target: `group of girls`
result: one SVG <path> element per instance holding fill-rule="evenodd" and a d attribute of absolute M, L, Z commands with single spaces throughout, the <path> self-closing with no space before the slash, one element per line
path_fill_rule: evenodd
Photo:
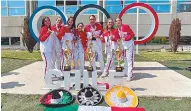
<path fill-rule="evenodd" d="M 40 49 L 42 57 L 44 64 L 44 74 L 46 75 L 47 71 L 51 69 L 58 69 L 62 70 L 66 63 L 66 59 L 63 54 L 63 50 L 67 48 L 71 49 L 71 54 L 70 58 L 73 63 L 74 68 L 80 70 L 82 75 L 83 73 L 85 61 L 84 63 L 84 54 L 86 50 L 90 43 L 94 43 L 92 49 L 97 55 L 99 61 L 100 67 L 102 74 L 100 77 L 107 77 L 110 69 L 115 69 L 115 56 L 114 52 L 117 46 L 117 41 L 120 40 L 121 42 L 121 47 L 123 51 L 123 57 L 125 62 L 124 71 L 124 75 L 126 75 L 128 80 L 131 80 L 133 76 L 133 71 L 132 73 L 133 68 L 134 56 L 134 42 L 132 39 L 134 36 L 133 30 L 128 26 L 130 25 L 122 24 L 122 18 L 117 18 L 115 22 L 116 22 L 117 28 L 114 28 L 114 22 L 110 17 L 107 21 L 107 23 L 104 30 L 102 25 L 96 22 L 96 17 L 92 14 L 89 18 L 89 24 L 84 27 L 84 23 L 78 23 L 76 29 L 74 24 L 73 17 L 69 17 L 67 23 L 63 25 L 62 20 L 59 16 L 56 20 L 56 24 L 51 26 L 51 22 L 49 17 L 44 17 L 42 20 L 42 25 L 40 31 L 39 37 L 40 43 Z M 106 62 L 104 65 L 102 45 L 105 44 L 105 51 L 107 55 Z M 92 64 L 94 70 L 96 70 L 96 64 L 94 59 L 91 64 Z M 69 41 L 68 45 L 64 44 L 67 39 Z"/>

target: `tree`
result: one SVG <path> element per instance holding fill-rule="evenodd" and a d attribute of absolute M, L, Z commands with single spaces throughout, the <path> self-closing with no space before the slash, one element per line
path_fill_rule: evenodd
<path fill-rule="evenodd" d="M 32 53 L 33 51 L 33 49 L 37 42 L 32 38 L 34 37 L 31 37 L 29 30 L 28 24 L 29 20 L 28 16 L 27 18 L 26 16 L 24 19 L 24 26 L 23 27 L 24 33 L 20 33 L 23 35 L 23 40 L 24 46 L 26 46 L 29 52 Z"/>
<path fill-rule="evenodd" d="M 170 26 L 169 33 L 169 37 L 171 48 L 171 50 L 175 53 L 177 51 L 178 45 L 180 38 L 181 32 L 180 34 L 181 28 L 181 20 L 180 22 L 179 18 L 174 18 Z"/>

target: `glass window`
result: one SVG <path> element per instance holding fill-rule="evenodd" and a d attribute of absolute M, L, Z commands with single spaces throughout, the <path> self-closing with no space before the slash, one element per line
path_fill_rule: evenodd
<path fill-rule="evenodd" d="M 22 1 L 8 1 L 8 7 L 25 7 L 25 1 L 24 0 Z"/>
<path fill-rule="evenodd" d="M 81 4 L 83 5 L 92 4 L 97 4 L 97 0 L 81 0 Z"/>
<path fill-rule="evenodd" d="M 116 1 L 112 0 L 106 0 L 106 5 L 121 5 L 121 1 L 120 0 Z"/>
<path fill-rule="evenodd" d="M 178 4 L 177 8 L 177 12 L 191 12 L 191 4 Z"/>
<path fill-rule="evenodd" d="M 178 14 L 180 12 L 191 12 L 191 1 L 187 0 L 178 0 L 177 5 L 177 10 Z"/>
<path fill-rule="evenodd" d="M 7 8 L 1 8 L 1 16 L 7 16 Z"/>
<path fill-rule="evenodd" d="M 7 6 L 6 2 L 7 1 L 3 0 L 1 2 L 1 7 L 3 7 Z"/>
<path fill-rule="evenodd" d="M 49 10 L 45 12 L 41 15 L 47 16 L 54 15 L 55 15 L 55 11 L 53 10 Z"/>
<path fill-rule="evenodd" d="M 139 2 L 150 3 L 169 3 L 171 1 L 169 0 L 139 0 Z"/>
<path fill-rule="evenodd" d="M 151 7 L 155 9 L 154 10 L 158 13 L 170 13 L 170 6 L 171 8 L 170 4 L 160 4 L 162 5 L 156 4 L 151 4 Z"/>
<path fill-rule="evenodd" d="M 57 1 L 52 0 L 46 1 L 38 0 L 38 7 L 46 5 L 55 6 L 55 2 Z"/>
<path fill-rule="evenodd" d="M 150 4 L 151 7 L 158 13 L 170 13 L 170 6 L 171 8 L 170 4 Z M 146 11 L 142 9 L 140 9 L 139 12 L 142 13 L 146 13 Z M 136 12 L 136 11 L 135 10 L 135 12 Z"/>
<path fill-rule="evenodd" d="M 10 16 L 19 15 L 25 15 L 25 8 L 9 8 L 9 14 Z"/>
<path fill-rule="evenodd" d="M 57 6 L 57 7 L 60 11 L 64 12 L 64 6 Z M 56 14 L 58 15 L 57 11 Z"/>
<path fill-rule="evenodd" d="M 124 0 L 124 1 L 125 4 L 129 4 L 137 2 L 137 0 Z"/>
<path fill-rule="evenodd" d="M 98 12 L 98 10 L 96 9 L 88 9 L 84 12 L 82 13 L 85 14 L 97 14 Z"/>
<path fill-rule="evenodd" d="M 78 7 L 76 6 L 66 6 L 66 14 L 74 14 L 76 12 Z"/>
<path fill-rule="evenodd" d="M 113 14 L 120 14 L 118 13 L 122 10 L 122 6 L 106 6 L 106 11 L 107 9 L 108 13 Z"/>

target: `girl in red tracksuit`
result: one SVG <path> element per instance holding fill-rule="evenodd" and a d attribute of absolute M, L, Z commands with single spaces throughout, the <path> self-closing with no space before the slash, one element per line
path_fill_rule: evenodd
<path fill-rule="evenodd" d="M 102 35 L 103 39 L 101 39 L 105 42 L 105 46 L 106 50 L 105 50 L 107 54 L 107 59 L 104 70 L 103 75 L 102 73 L 101 77 L 106 77 L 108 74 L 109 69 L 115 69 L 115 57 L 114 52 L 117 46 L 117 40 L 120 38 L 117 30 L 115 29 L 114 29 L 113 25 L 114 27 L 114 23 L 112 19 L 108 19 L 107 22 L 106 31 L 105 29 Z"/>
<path fill-rule="evenodd" d="M 79 70 L 80 68 L 81 74 L 83 74 L 84 66 L 85 62 L 84 64 L 84 53 L 87 47 L 86 45 L 87 41 L 86 33 L 83 31 L 84 25 L 83 23 L 79 23 L 77 26 L 76 35 L 75 50 L 76 49 L 74 57 L 75 57 L 75 69 Z M 80 62 L 77 61 L 80 60 Z"/>
<path fill-rule="evenodd" d="M 54 32 L 54 34 L 55 32 L 57 37 L 55 39 L 55 44 L 54 44 L 56 47 L 55 54 L 54 52 L 55 56 L 54 55 L 55 59 L 54 57 L 55 61 L 55 64 L 57 69 L 61 70 L 61 60 L 63 55 L 62 52 L 61 44 L 61 40 L 65 33 L 64 30 L 64 26 L 62 24 L 62 18 L 60 17 L 59 16 L 56 20 L 56 24 L 51 27 L 51 28 Z"/>
<path fill-rule="evenodd" d="M 56 33 L 53 32 L 51 26 L 51 22 L 49 17 L 45 17 L 42 19 L 42 23 L 39 36 L 40 44 L 40 50 L 43 61 L 43 65 L 44 77 L 48 71 L 48 70 L 53 69 L 55 69 L 55 54 L 57 47 L 61 47 L 60 46 L 59 44 L 56 44 L 56 40 L 57 38 Z"/>

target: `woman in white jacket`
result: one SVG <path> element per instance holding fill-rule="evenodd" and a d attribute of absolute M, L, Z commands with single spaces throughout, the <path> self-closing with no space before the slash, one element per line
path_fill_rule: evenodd
<path fill-rule="evenodd" d="M 56 68 L 55 67 L 55 56 L 54 58 L 55 52 L 55 47 L 54 42 L 55 44 L 55 39 L 57 38 L 56 34 L 51 30 L 51 22 L 49 17 L 45 17 L 42 19 L 42 23 L 39 36 L 40 44 L 40 50 L 43 61 L 43 66 L 44 76 L 45 76 L 48 70 Z"/>
<path fill-rule="evenodd" d="M 103 33 L 102 36 L 105 43 L 106 50 L 105 50 L 107 54 L 107 59 L 104 70 L 103 75 L 102 73 L 101 77 L 106 77 L 108 75 L 109 71 L 109 69 L 115 69 L 115 57 L 114 52 L 117 46 L 117 43 L 116 43 L 119 38 L 119 35 L 117 30 L 113 27 L 114 25 L 114 23 L 112 19 L 108 19 L 107 21 L 107 25 L 106 28 Z"/>

